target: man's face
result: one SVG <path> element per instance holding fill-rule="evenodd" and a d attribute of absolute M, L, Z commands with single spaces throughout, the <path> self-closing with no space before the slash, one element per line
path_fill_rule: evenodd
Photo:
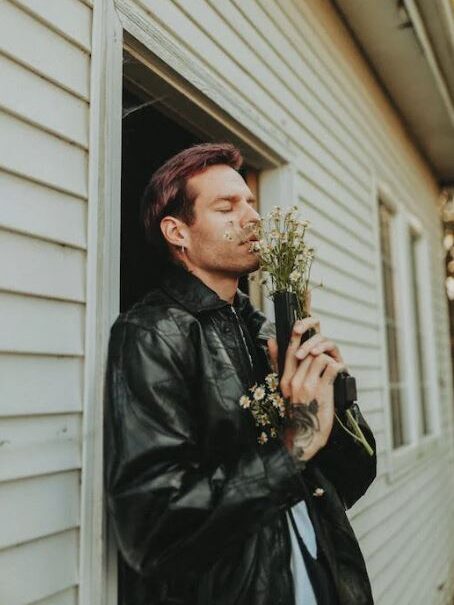
<path fill-rule="evenodd" d="M 230 275 L 236 277 L 255 271 L 260 266 L 257 257 L 251 250 L 251 240 L 254 236 L 250 228 L 259 221 L 260 216 L 253 207 L 254 198 L 249 188 L 239 173 L 228 165 L 214 165 L 188 180 L 188 189 L 196 195 L 194 204 L 195 222 L 187 227 L 188 235 L 188 256 L 192 264 L 203 270 Z"/>

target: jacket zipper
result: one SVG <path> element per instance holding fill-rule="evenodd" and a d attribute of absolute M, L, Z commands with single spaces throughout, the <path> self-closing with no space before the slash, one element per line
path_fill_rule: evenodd
<path fill-rule="evenodd" d="M 253 362 L 252 357 L 249 351 L 240 321 L 239 320 L 238 315 L 236 311 L 232 305 L 230 305 L 230 307 L 236 320 L 236 322 L 239 328 L 239 330 L 243 344 L 248 356 L 251 370 L 253 370 Z"/>

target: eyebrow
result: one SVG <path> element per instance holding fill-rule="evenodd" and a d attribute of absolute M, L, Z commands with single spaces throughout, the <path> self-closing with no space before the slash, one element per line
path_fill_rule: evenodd
<path fill-rule="evenodd" d="M 210 205 L 211 205 L 219 201 L 227 200 L 233 202 L 237 200 L 242 196 L 239 195 L 234 194 L 230 195 L 220 195 L 213 199 L 210 203 Z M 256 198 L 255 200 L 254 196 L 249 196 L 246 200 L 252 202 L 256 203 Z"/>

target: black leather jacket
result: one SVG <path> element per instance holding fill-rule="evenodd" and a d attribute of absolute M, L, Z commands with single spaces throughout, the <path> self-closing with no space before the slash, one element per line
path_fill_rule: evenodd
<path fill-rule="evenodd" d="M 120 547 L 120 605 L 294 605 L 294 591 L 290 566 L 290 537 L 285 510 L 305 498 L 319 543 L 326 556 L 337 588 L 340 605 L 370 605 L 373 601 L 365 563 L 345 511 L 363 495 L 376 476 L 376 458 L 370 456 L 335 423 L 327 445 L 300 469 L 279 438 L 258 445 L 257 430 L 249 411 L 239 407 L 239 399 L 251 384 L 271 371 L 266 354 L 266 340 L 273 332 L 275 326 L 251 306 L 249 298 L 238 290 L 232 306 L 182 267 L 170 266 L 159 288 L 153 289 L 129 311 L 119 316 L 111 329 L 105 399 L 105 476 L 108 507 Z M 359 423 L 375 452 L 375 439 L 358 408 Z M 325 490 L 322 497 L 311 496 L 317 486 Z M 249 347 L 240 329 L 240 321 L 250 338 Z M 249 355 L 260 373 L 253 374 Z"/>

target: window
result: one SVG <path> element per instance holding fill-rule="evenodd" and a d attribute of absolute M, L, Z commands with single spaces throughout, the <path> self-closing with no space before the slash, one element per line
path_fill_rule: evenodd
<path fill-rule="evenodd" d="M 415 379 L 418 402 L 420 412 L 419 416 L 420 420 L 419 434 L 424 435 L 429 434 L 429 413 L 428 406 L 429 398 L 428 377 L 425 354 L 425 342 L 422 319 L 423 318 L 422 307 L 422 291 L 420 263 L 421 251 L 421 235 L 414 228 L 410 227 L 409 232 L 409 245 L 412 289 L 411 287 L 411 294 L 413 299 L 414 319 L 415 350 L 416 358 Z"/>
<path fill-rule="evenodd" d="M 436 320 L 432 287 L 434 269 L 437 258 L 431 242 L 436 236 L 429 226 L 427 230 L 423 222 L 424 204 L 414 201 L 411 209 L 399 201 L 398 196 L 384 183 L 378 186 L 377 205 L 377 262 L 381 270 L 382 318 L 381 322 L 383 363 L 385 372 L 385 414 L 387 421 L 387 479 L 391 482 L 398 480 L 418 468 L 419 464 L 436 455 L 443 446 L 440 407 L 440 393 Z"/>
<path fill-rule="evenodd" d="M 383 284 L 384 308 L 389 384 L 392 425 L 393 448 L 397 448 L 405 443 L 403 419 L 404 391 L 401 372 L 399 350 L 399 324 L 396 311 L 395 284 L 396 267 L 392 247 L 393 213 L 383 201 L 379 199 L 379 219 L 381 258 Z"/>

